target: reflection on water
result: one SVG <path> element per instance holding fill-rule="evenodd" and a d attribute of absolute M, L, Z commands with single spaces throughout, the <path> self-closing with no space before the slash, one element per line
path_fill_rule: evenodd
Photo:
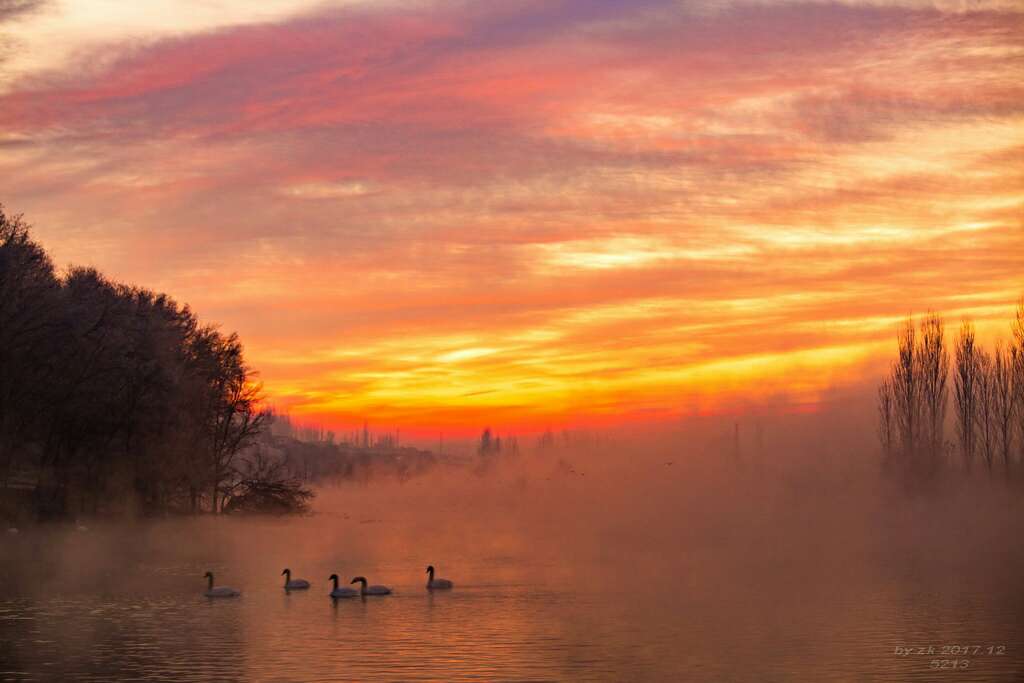
<path fill-rule="evenodd" d="M 962 528 L 900 544 L 915 520 L 880 519 L 878 509 L 833 516 L 826 521 L 798 506 L 764 505 L 759 516 L 744 508 L 743 522 L 694 493 L 666 502 L 671 482 L 650 483 L 646 497 L 614 496 L 611 488 L 593 491 L 533 489 L 514 498 L 487 493 L 469 501 L 444 487 L 399 489 L 379 498 L 370 489 L 337 491 L 322 498 L 324 513 L 300 520 L 174 520 L 117 528 L 92 525 L 92 532 L 40 528 L 4 540 L 4 588 L 0 596 L 0 680 L 103 680 L 133 678 L 180 680 L 625 680 L 838 681 L 859 680 L 1020 680 L 1024 647 L 1020 551 L 992 546 L 993 533 Z M 896 647 L 1005 646 L 1005 655 L 971 655 L 967 670 L 936 672 L 927 654 L 895 655 Z M 334 571 L 345 578 L 360 574 L 395 588 L 394 596 L 333 601 L 326 597 Z M 244 591 L 238 600 L 203 599 L 205 570 L 214 569 L 218 582 Z M 431 562 L 457 585 L 451 592 L 428 593 L 424 568 Z M 287 594 L 282 589 L 284 565 L 313 582 L 312 590 Z M 477 516 L 457 514 L 465 505 L 476 505 Z"/>

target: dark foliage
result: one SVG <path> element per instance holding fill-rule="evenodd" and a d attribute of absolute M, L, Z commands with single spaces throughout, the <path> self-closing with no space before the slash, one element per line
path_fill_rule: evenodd
<path fill-rule="evenodd" d="M 110 281 L 94 269 L 76 267 L 59 276 L 44 250 L 30 238 L 29 229 L 20 216 L 7 216 L 0 206 L 0 491 L 10 500 L 12 491 L 28 491 L 29 506 L 36 517 L 50 518 L 99 513 L 222 510 L 224 497 L 238 486 L 237 457 L 251 445 L 267 419 L 251 369 L 246 365 L 238 337 L 201 323 L 187 306 L 180 306 L 166 295 Z"/>

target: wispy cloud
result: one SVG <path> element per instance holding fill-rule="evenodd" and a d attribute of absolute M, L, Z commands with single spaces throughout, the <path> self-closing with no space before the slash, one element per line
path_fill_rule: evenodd
<path fill-rule="evenodd" d="M 989 332 L 1021 288 L 1024 121 L 1024 14 L 995 2 L 970 13 L 932 3 L 698 3 L 567 0 L 556 2 L 443 2 L 278 6 L 255 22 L 231 2 L 175 31 L 100 33 L 57 58 L 23 62 L 0 90 L 0 167 L 6 204 L 29 215 L 59 262 L 89 261 L 122 278 L 166 289 L 243 335 L 269 391 L 294 407 L 342 422 L 370 412 L 408 424 L 483 419 L 489 414 L 523 424 L 594 411 L 607 415 L 727 403 L 743 392 L 791 393 L 802 402 L 870 367 L 900 316 L 929 307 L 979 318 Z"/>

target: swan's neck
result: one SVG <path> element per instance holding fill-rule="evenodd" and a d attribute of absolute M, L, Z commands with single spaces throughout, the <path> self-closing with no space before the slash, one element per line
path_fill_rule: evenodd
<path fill-rule="evenodd" d="M 361 594 L 365 594 L 367 590 L 367 582 L 364 578 L 360 583 L 361 587 Z"/>
<path fill-rule="evenodd" d="M 290 581 L 290 571 L 286 571 L 284 572 L 285 580 L 285 585 L 287 586 Z"/>
<path fill-rule="evenodd" d="M 434 579 L 434 573 L 435 573 L 433 568 L 427 569 L 428 573 L 428 583 L 432 583 Z"/>
<path fill-rule="evenodd" d="M 208 589 L 212 590 L 214 582 L 214 578 L 212 574 L 211 574 L 207 576 L 208 580 Z"/>
<path fill-rule="evenodd" d="M 331 579 L 333 583 L 333 590 L 337 591 L 338 589 L 338 579 L 336 576 Z"/>

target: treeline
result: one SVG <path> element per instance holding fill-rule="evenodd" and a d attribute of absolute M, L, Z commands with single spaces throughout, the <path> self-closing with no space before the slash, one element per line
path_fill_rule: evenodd
<path fill-rule="evenodd" d="M 953 343 L 953 354 L 948 351 L 943 320 L 937 314 L 928 314 L 917 327 L 909 318 L 901 327 L 897 335 L 898 357 L 878 389 L 879 434 L 885 468 L 910 482 L 926 480 L 945 468 L 955 468 L 970 472 L 982 466 L 990 475 L 1000 472 L 1009 479 L 1018 465 L 1024 461 L 1024 302 L 1022 298 L 1011 326 L 1011 337 L 1008 343 L 997 342 L 990 353 L 978 344 L 973 323 L 963 322 Z M 951 393 L 952 397 L 954 432 L 950 440 L 945 437 Z"/>
<path fill-rule="evenodd" d="M 255 450 L 267 459 L 280 465 L 284 474 L 293 481 L 318 485 L 343 483 L 347 481 L 365 483 L 378 478 L 393 478 L 403 481 L 430 471 L 439 462 L 434 453 L 409 446 L 398 448 L 365 448 L 349 442 L 335 443 L 326 440 L 316 441 L 304 441 L 288 436 L 263 433 Z"/>
<path fill-rule="evenodd" d="M 260 391 L 236 334 L 224 334 L 166 295 L 111 281 L 93 268 L 73 267 L 60 276 L 43 248 L 33 240 L 22 217 L 5 215 L 0 206 L 0 491 L 8 508 L 17 491 L 22 495 L 16 502 L 41 518 L 133 511 L 141 513 L 221 511 L 242 507 L 246 497 L 254 496 L 263 472 L 240 466 L 238 456 L 262 429 L 267 415 L 261 408 Z"/>

